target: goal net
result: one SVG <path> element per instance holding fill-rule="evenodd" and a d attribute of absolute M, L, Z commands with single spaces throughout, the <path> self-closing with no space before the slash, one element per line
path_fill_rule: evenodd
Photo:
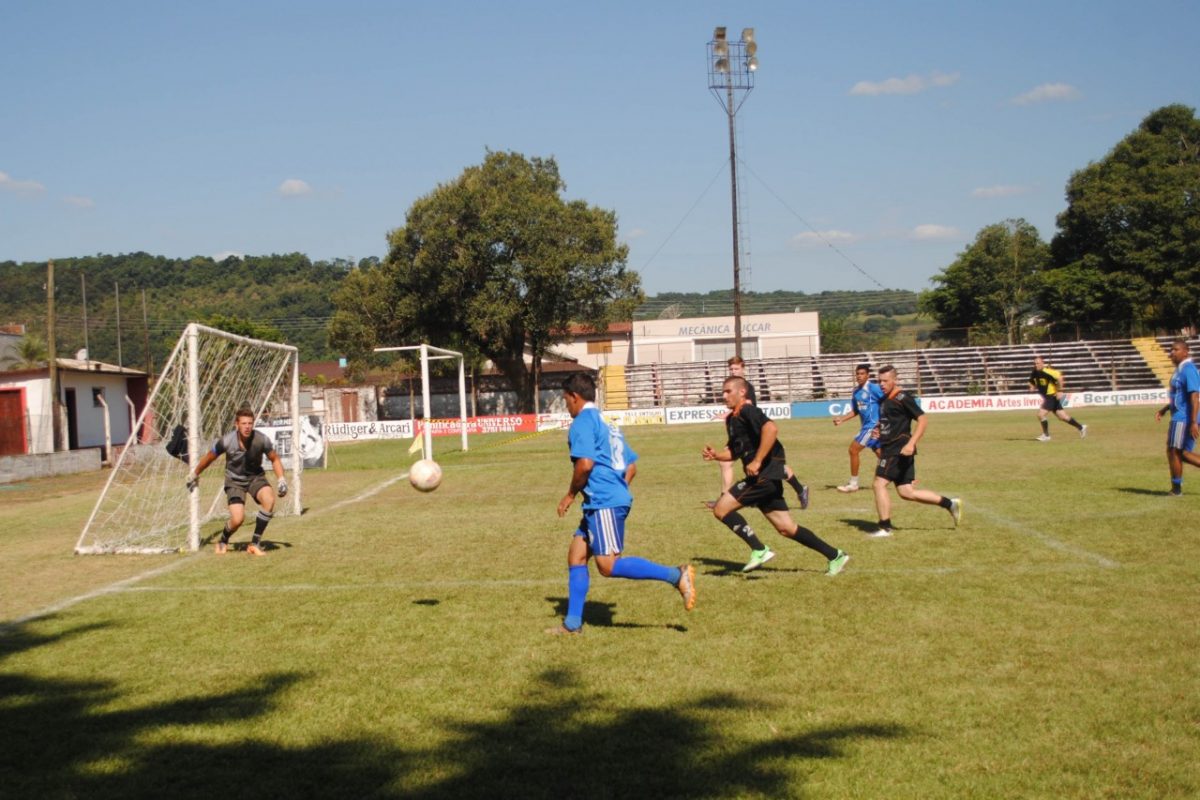
<path fill-rule="evenodd" d="M 223 458 L 206 471 L 196 492 L 185 488 L 187 476 L 216 439 L 234 428 L 236 410 L 245 403 L 261 418 L 266 412 L 291 418 L 294 443 L 300 440 L 298 353 L 295 347 L 247 338 L 193 323 L 187 326 L 156 383 L 75 546 L 75 553 L 157 553 L 199 549 L 201 524 L 226 513 L 223 490 Z M 293 446 L 288 470 L 289 496 L 276 504 L 275 515 L 301 512 L 301 462 L 299 448 Z"/>

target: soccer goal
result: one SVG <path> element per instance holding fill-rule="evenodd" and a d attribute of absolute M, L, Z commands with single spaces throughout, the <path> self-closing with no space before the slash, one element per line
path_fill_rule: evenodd
<path fill-rule="evenodd" d="M 462 353 L 425 344 L 393 347 L 376 347 L 373 352 L 419 351 L 421 366 L 423 411 L 425 416 L 425 424 L 420 425 L 420 433 L 414 427 L 414 436 L 421 435 L 423 439 L 424 458 L 433 459 L 432 440 L 432 424 L 429 361 L 455 358 L 458 362 L 458 377 L 459 415 L 462 450 L 468 450 L 468 444 L 464 358 Z"/>
<path fill-rule="evenodd" d="M 187 492 L 186 478 L 213 441 L 234 428 L 236 410 L 245 403 L 260 417 L 268 410 L 291 418 L 293 442 L 300 441 L 298 351 L 295 347 L 252 339 L 194 323 L 188 325 L 175 347 L 105 485 L 74 549 L 77 554 L 118 553 L 159 553 L 199 549 L 201 524 L 226 512 L 223 497 L 223 460 L 219 459 L 203 476 L 199 490 Z M 298 446 L 292 448 L 289 469 L 289 497 L 276 505 L 275 514 L 301 513 L 302 463 Z"/>

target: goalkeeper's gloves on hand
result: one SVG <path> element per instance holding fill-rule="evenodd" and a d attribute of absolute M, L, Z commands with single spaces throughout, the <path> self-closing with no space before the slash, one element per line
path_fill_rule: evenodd
<path fill-rule="evenodd" d="M 186 486 L 188 491 L 190 492 L 197 488 L 199 481 L 198 476 L 193 473 L 190 473 L 186 481 Z"/>
<path fill-rule="evenodd" d="M 286 497 L 288 490 L 288 485 L 285 479 L 280 478 L 277 483 L 277 493 L 280 498 Z"/>

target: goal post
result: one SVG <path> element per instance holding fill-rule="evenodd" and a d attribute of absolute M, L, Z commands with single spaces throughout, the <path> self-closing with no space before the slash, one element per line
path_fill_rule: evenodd
<path fill-rule="evenodd" d="M 222 463 L 215 464 L 196 490 L 188 493 L 184 482 L 210 444 L 233 428 L 237 408 L 248 404 L 258 419 L 269 410 L 286 413 L 291 421 L 293 442 L 300 442 L 299 375 L 298 350 L 293 346 L 257 340 L 191 322 L 187 325 L 157 381 L 77 541 L 75 553 L 157 553 L 199 549 L 201 525 L 224 513 Z M 292 446 L 289 465 L 289 495 L 275 506 L 276 515 L 302 512 L 302 460 L 298 446 Z"/>
<path fill-rule="evenodd" d="M 393 347 L 376 347 L 373 352 L 419 351 L 421 366 L 423 409 L 426 421 L 432 420 L 429 361 L 454 358 L 458 359 L 458 385 L 461 440 L 462 450 L 468 451 L 468 444 L 464 357 L 462 353 L 422 343 L 418 345 Z M 432 441 L 432 430 L 430 424 L 421 425 L 425 458 L 433 458 Z"/>

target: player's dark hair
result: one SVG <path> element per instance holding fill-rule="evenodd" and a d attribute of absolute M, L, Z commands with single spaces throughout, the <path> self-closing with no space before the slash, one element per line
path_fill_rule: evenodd
<path fill-rule="evenodd" d="M 236 410 L 235 419 L 239 419 L 244 417 L 248 417 L 254 419 L 256 415 L 252 408 L 247 404 L 243 404 Z"/>
<path fill-rule="evenodd" d="M 740 364 L 744 366 L 745 362 L 743 358 L 737 355 L 734 355 L 727 360 L 727 364 L 731 366 L 735 364 Z"/>
<path fill-rule="evenodd" d="M 596 387 L 594 379 L 590 374 L 583 372 L 577 372 L 571 374 L 562 381 L 562 390 L 577 395 L 588 402 L 594 402 L 596 395 Z"/>
<path fill-rule="evenodd" d="M 869 375 L 870 371 L 870 365 L 867 363 L 861 363 L 856 366 L 855 371 L 866 371 Z"/>
<path fill-rule="evenodd" d="M 1173 345 L 1182 345 L 1185 350 L 1190 350 L 1189 344 L 1187 339 L 1183 337 L 1177 337 L 1173 339 Z"/>
<path fill-rule="evenodd" d="M 729 385 L 740 386 L 743 392 L 744 393 L 748 392 L 748 383 L 742 376 L 729 376 L 723 381 L 724 385 Z"/>
<path fill-rule="evenodd" d="M 877 375 L 881 376 L 886 373 L 895 373 L 896 371 L 894 367 L 889 364 L 887 364 L 880 367 L 877 371 Z"/>

